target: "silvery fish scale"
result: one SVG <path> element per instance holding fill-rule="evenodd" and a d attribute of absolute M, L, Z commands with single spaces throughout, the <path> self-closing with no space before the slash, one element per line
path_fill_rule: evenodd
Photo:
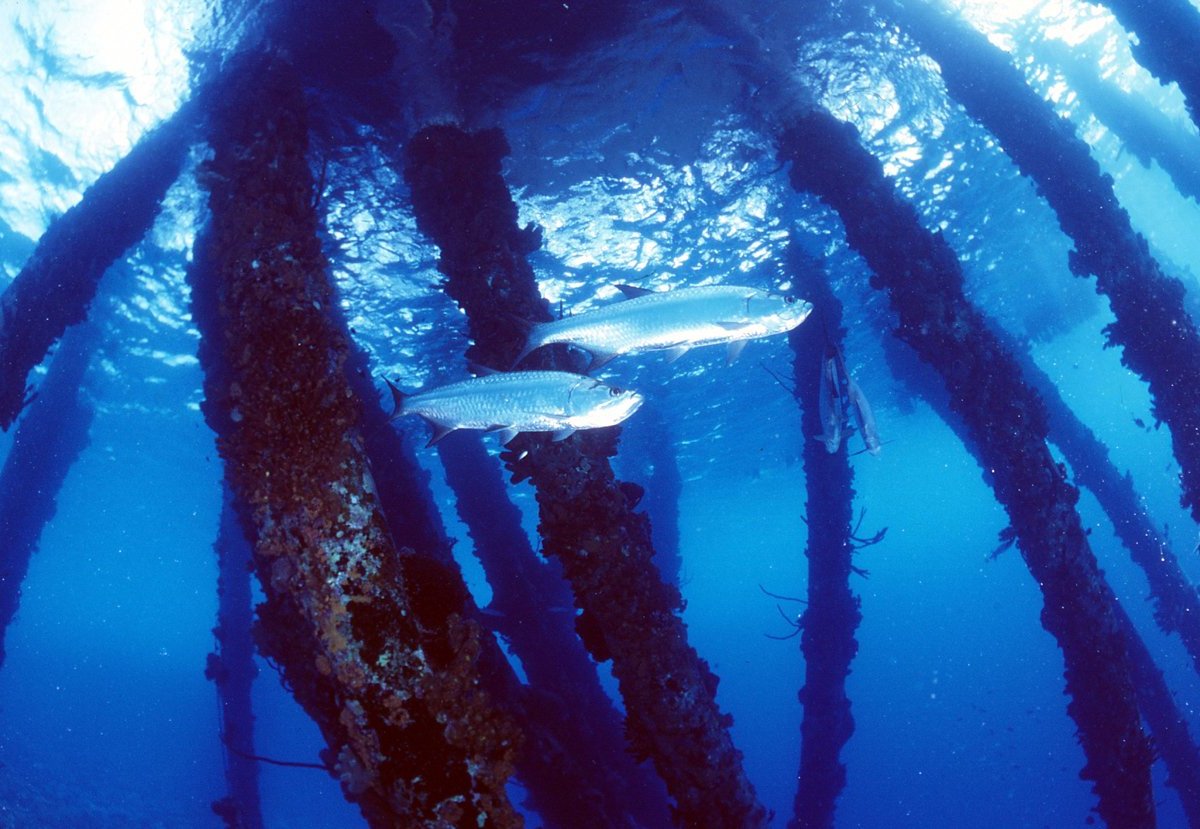
<path fill-rule="evenodd" d="M 586 376 L 556 371 L 519 371 L 492 374 L 453 383 L 409 396 L 404 401 L 404 414 L 417 414 L 438 425 L 453 429 L 486 429 L 506 427 L 516 431 L 556 431 L 567 428 L 585 428 L 615 424 L 632 413 L 642 399 L 633 392 L 616 389 Z"/>
<path fill-rule="evenodd" d="M 676 349 L 731 342 L 785 332 L 799 325 L 812 309 L 810 303 L 752 288 L 736 286 L 707 286 L 648 293 L 570 317 L 534 326 L 525 352 L 550 343 L 570 343 L 598 355 L 608 356 L 648 350 Z"/>

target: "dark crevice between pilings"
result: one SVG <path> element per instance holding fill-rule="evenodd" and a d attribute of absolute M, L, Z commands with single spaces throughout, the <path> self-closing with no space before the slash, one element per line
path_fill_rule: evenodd
<path fill-rule="evenodd" d="M 794 829 L 833 829 L 836 802 L 846 783 L 846 768 L 839 755 L 854 731 L 854 722 L 845 683 L 858 648 L 854 633 L 861 620 L 860 601 L 852 592 L 849 583 L 855 549 L 852 539 L 853 472 L 844 440 L 832 454 L 816 436 L 823 432 L 819 401 L 823 364 L 833 348 L 840 349 L 844 338 L 841 305 L 830 289 L 819 263 L 813 262 L 793 243 L 789 249 L 790 272 L 798 294 L 814 304 L 814 319 L 790 332 L 789 341 L 794 353 L 793 372 L 795 397 L 801 408 L 802 457 L 805 469 L 808 573 L 807 604 L 799 620 L 806 681 L 799 695 L 803 708 L 800 762 L 793 816 L 788 825 Z"/>
<path fill-rule="evenodd" d="M 1184 96 L 1188 110 L 1194 123 L 1200 127 L 1200 11 L 1185 0 L 1093 0 L 1095 4 L 1107 7 L 1135 40 L 1130 44 L 1134 58 L 1163 84 L 1177 83 Z"/>
<path fill-rule="evenodd" d="M 798 191 L 814 193 L 841 216 L 849 244 L 862 255 L 874 272 L 871 286 L 886 291 L 899 325 L 894 333 L 938 372 L 949 393 L 951 409 L 963 419 L 988 481 L 1008 515 L 1022 555 L 1043 593 L 1042 623 L 1063 650 L 1068 707 L 1088 762 L 1080 774 L 1094 784 L 1100 815 L 1112 829 L 1155 826 L 1150 778 L 1151 748 L 1141 728 L 1125 639 L 1114 611 L 1115 597 L 1102 576 L 1075 508 L 1079 492 L 1066 481 L 1065 470 L 1055 463 L 1046 444 L 1047 424 L 1043 404 L 1023 380 L 1015 360 L 989 330 L 977 309 L 964 297 L 962 272 L 956 256 L 942 236 L 925 231 L 914 208 L 900 198 L 878 161 L 861 146 L 856 129 L 814 109 L 798 116 L 777 136 L 780 160 L 790 164 L 790 181 Z"/>
<path fill-rule="evenodd" d="M 253 57 L 240 67 L 241 82 L 212 115 L 212 158 L 201 172 L 213 218 L 197 248 L 190 277 L 206 378 L 204 413 L 214 431 L 253 551 L 255 568 L 267 601 L 259 606 L 256 639 L 260 651 L 280 666 L 286 684 L 325 735 L 325 762 L 373 827 L 520 826 L 504 791 L 521 735 L 508 719 L 496 711 L 477 681 L 480 627 L 462 614 L 466 590 L 452 590 L 439 562 L 394 546 L 380 512 L 357 432 L 358 408 L 343 371 L 349 346 L 331 313 L 335 299 L 318 237 L 308 162 L 305 101 L 292 71 L 280 62 Z"/>
<path fill-rule="evenodd" d="M 95 351 L 99 334 L 93 323 L 74 327 L 62 340 L 36 397 L 29 405 L 14 434 L 13 441 L 0 473 L 0 666 L 4 664 L 6 632 L 18 609 L 21 587 L 44 529 L 56 512 L 58 494 L 69 471 L 89 442 L 89 431 L 93 417 L 93 408 L 81 393 L 81 383 Z"/>
<path fill-rule="evenodd" d="M 1011 350 L 1020 364 L 1023 373 L 1036 390 L 1043 393 L 1049 416 L 1050 440 L 1058 446 L 1070 464 L 1076 482 L 1091 490 L 1114 524 L 1118 536 L 1134 554 L 1134 558 L 1163 553 L 1165 565 L 1175 559 L 1139 504 L 1128 476 L 1120 476 L 1108 461 L 1107 450 L 1068 408 L 1053 385 L 1024 349 L 1013 346 Z M 1188 730 L 1186 715 L 1179 708 L 1150 652 L 1120 603 L 1113 605 L 1114 616 L 1125 639 L 1139 708 L 1152 734 L 1155 752 L 1167 768 L 1167 784 L 1176 789 L 1191 828 L 1200 829 L 1200 753 Z M 947 392 L 931 368 L 917 361 L 910 351 L 894 340 L 885 344 L 885 354 L 896 376 L 916 395 L 920 395 L 962 440 L 969 452 L 983 463 L 961 418 L 950 409 Z M 1162 578 L 1160 566 L 1139 563 L 1147 570 L 1156 604 L 1156 617 L 1165 612 L 1179 611 L 1176 601 L 1188 602 L 1187 597 L 1175 596 L 1159 602 L 1155 581 Z"/>
<path fill-rule="evenodd" d="M 494 595 L 483 620 L 506 640 L 511 651 L 518 657 L 528 681 L 525 693 L 527 752 L 540 751 L 545 766 L 534 780 L 519 759 L 518 775 L 530 790 L 539 812 L 556 826 L 604 829 L 667 826 L 666 792 L 648 767 L 636 765 L 626 750 L 620 714 L 602 688 L 596 671 L 574 630 L 573 598 L 556 564 L 538 559 L 522 527 L 520 511 L 509 499 L 499 462 L 489 454 L 479 435 L 458 432 L 436 445 L 461 519 L 466 526 Z"/>
<path fill-rule="evenodd" d="M 1076 246 L 1070 255 L 1070 268 L 1078 275 L 1094 274 L 1097 290 L 1109 299 L 1115 321 L 1105 329 L 1108 344 L 1122 346 L 1122 362 L 1148 382 L 1155 416 L 1170 427 L 1175 456 L 1182 470 L 1182 504 L 1200 521 L 1200 333 L 1185 309 L 1183 284 L 1163 273 L 1142 236 L 1133 230 L 1128 215 L 1116 199 L 1111 178 L 1101 173 L 1086 144 L 1075 136 L 1073 126 L 1027 86 L 1005 53 L 991 45 L 985 37 L 962 22 L 927 5 L 888 3 L 879 8 L 902 27 L 940 66 L 949 94 L 998 139 L 1001 146 L 1025 176 L 1031 179 L 1057 215 L 1060 226 Z"/>
<path fill-rule="evenodd" d="M 42 236 L 29 260 L 0 297 L 0 428 L 7 430 L 16 419 L 29 398 L 28 376 L 67 328 L 84 320 L 95 296 L 98 282 L 108 267 L 146 234 L 155 220 L 167 190 L 178 177 L 193 137 L 195 108 L 189 103 L 163 124 L 150 132 L 121 160 L 87 189 L 81 201 L 55 220 Z"/>
<path fill-rule="evenodd" d="M 229 489 L 225 486 L 218 533 L 214 546 L 218 565 L 218 607 L 217 624 L 213 631 L 217 647 L 208 657 L 204 675 L 216 686 L 220 717 L 220 735 L 225 758 L 225 777 L 228 794 L 211 805 L 228 829 L 260 829 L 264 826 L 260 801 L 258 767 L 255 757 L 252 689 L 257 670 L 254 660 L 253 627 L 253 601 L 251 589 L 251 550 L 236 515 Z"/>
<path fill-rule="evenodd" d="M 664 584 L 655 569 L 648 519 L 633 510 L 628 493 L 613 476 L 609 460 L 616 450 L 617 429 L 584 431 L 555 444 L 539 434 L 516 438 L 505 458 L 515 480 L 530 479 L 536 489 L 544 553 L 559 560 L 581 612 L 575 626 L 591 654 L 600 661 L 611 659 L 626 708 L 626 734 L 635 759 L 651 758 L 675 802 L 674 816 L 681 825 L 758 826 L 766 820 L 727 732 L 732 718 L 720 712 L 715 702 L 717 678 L 686 642 L 686 630 L 678 614 L 682 601 L 677 588 Z M 517 211 L 499 169 L 508 144 L 498 130 L 469 134 L 449 125 L 422 129 L 406 147 L 406 175 L 418 224 L 440 247 L 439 267 L 447 278 L 447 291 L 465 311 L 473 344 L 467 356 L 479 365 L 510 366 L 524 343 L 519 319 L 533 321 L 550 319 L 526 256 L 540 246 L 539 231 L 517 225 Z"/>

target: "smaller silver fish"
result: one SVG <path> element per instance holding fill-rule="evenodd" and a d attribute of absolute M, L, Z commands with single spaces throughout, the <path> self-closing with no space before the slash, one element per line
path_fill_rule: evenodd
<path fill-rule="evenodd" d="M 866 451 L 874 456 L 881 454 L 882 444 L 877 429 L 872 410 L 865 396 L 855 381 L 848 377 L 847 396 L 855 424 L 864 442 Z"/>
<path fill-rule="evenodd" d="M 838 453 L 842 442 L 842 432 L 846 419 L 843 406 L 841 386 L 838 370 L 838 360 L 834 357 L 822 357 L 820 385 L 818 401 L 822 431 L 821 439 L 830 454 Z"/>
<path fill-rule="evenodd" d="M 724 285 L 678 288 L 661 293 L 626 285 L 619 285 L 627 299 L 570 317 L 534 325 L 515 364 L 537 348 L 554 343 L 568 343 L 592 354 L 592 371 L 618 355 L 653 350 L 667 350 L 672 361 L 697 345 L 728 344 L 728 362 L 733 362 L 749 339 L 790 331 L 804 321 L 812 310 L 812 305 L 804 300 L 747 287 Z"/>
<path fill-rule="evenodd" d="M 506 444 L 522 431 L 550 431 L 554 440 L 563 440 L 578 430 L 616 425 L 631 416 L 642 404 L 644 398 L 635 391 L 619 389 L 587 376 L 558 371 L 520 371 L 488 374 L 407 395 L 388 381 L 395 407 L 389 421 L 408 414 L 420 415 L 433 426 L 434 433 L 426 446 L 431 446 L 451 432 L 460 429 L 479 429 L 498 432 L 502 443 Z"/>

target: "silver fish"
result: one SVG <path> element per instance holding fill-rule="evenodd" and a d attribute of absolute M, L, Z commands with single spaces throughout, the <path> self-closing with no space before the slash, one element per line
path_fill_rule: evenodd
<path fill-rule="evenodd" d="M 878 456 L 881 452 L 882 447 L 872 410 L 865 396 L 855 381 L 848 377 L 847 396 L 851 412 L 860 435 L 863 439 L 866 451 L 874 456 Z"/>
<path fill-rule="evenodd" d="M 737 358 L 748 339 L 789 331 L 802 323 L 813 310 L 809 302 L 752 288 L 726 285 L 682 288 L 660 293 L 621 284 L 620 289 L 628 299 L 573 316 L 534 325 L 517 362 L 536 349 L 552 343 L 568 343 L 592 353 L 591 371 L 618 355 L 653 350 L 668 350 L 673 361 L 695 346 L 724 343 L 729 345 L 729 363 Z"/>
<path fill-rule="evenodd" d="M 838 370 L 838 360 L 834 357 L 821 357 L 821 375 L 818 402 L 822 431 L 821 438 L 828 452 L 832 454 L 839 451 L 842 440 L 842 433 L 846 418 L 843 406 L 841 387 Z"/>
<path fill-rule="evenodd" d="M 579 430 L 615 425 L 630 417 L 641 405 L 644 399 L 637 392 L 613 387 L 587 376 L 558 371 L 520 371 L 493 373 L 406 395 L 388 381 L 395 407 L 390 420 L 409 414 L 420 415 L 434 427 L 428 447 L 456 429 L 480 429 L 499 432 L 502 443 L 506 444 L 521 431 L 551 431 L 555 440 L 562 440 Z"/>

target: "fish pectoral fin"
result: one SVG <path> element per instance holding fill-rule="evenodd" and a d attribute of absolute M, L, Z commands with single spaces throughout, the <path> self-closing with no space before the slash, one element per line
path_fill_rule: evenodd
<path fill-rule="evenodd" d="M 514 439 L 520 433 L 518 428 L 511 426 L 499 426 L 494 429 L 488 431 L 494 431 L 498 434 L 501 445 L 506 445 Z"/>
<path fill-rule="evenodd" d="M 679 345 L 667 349 L 667 363 L 673 363 L 680 358 L 690 350 L 690 346 L 686 345 Z"/>
<path fill-rule="evenodd" d="M 452 432 L 456 430 L 457 427 L 433 421 L 428 421 L 433 428 L 433 433 L 426 445 L 426 448 L 431 447 L 440 441 Z"/>
<path fill-rule="evenodd" d="M 558 442 L 566 439 L 576 432 L 576 428 L 568 426 L 552 432 L 551 439 L 554 442 Z"/>
<path fill-rule="evenodd" d="M 586 372 L 589 374 L 601 368 L 617 356 L 615 353 L 591 352 L 591 361 Z"/>
<path fill-rule="evenodd" d="M 718 320 L 713 323 L 726 331 L 734 332 L 742 330 L 752 325 L 752 323 L 741 321 L 722 321 Z"/>
<path fill-rule="evenodd" d="M 727 350 L 726 365 L 731 365 L 739 359 L 749 340 L 741 339 L 743 340 L 735 340 L 728 343 Z"/>
<path fill-rule="evenodd" d="M 626 284 L 619 284 L 615 286 L 623 293 L 626 299 L 632 299 L 654 293 L 651 289 L 648 289 Z"/>

